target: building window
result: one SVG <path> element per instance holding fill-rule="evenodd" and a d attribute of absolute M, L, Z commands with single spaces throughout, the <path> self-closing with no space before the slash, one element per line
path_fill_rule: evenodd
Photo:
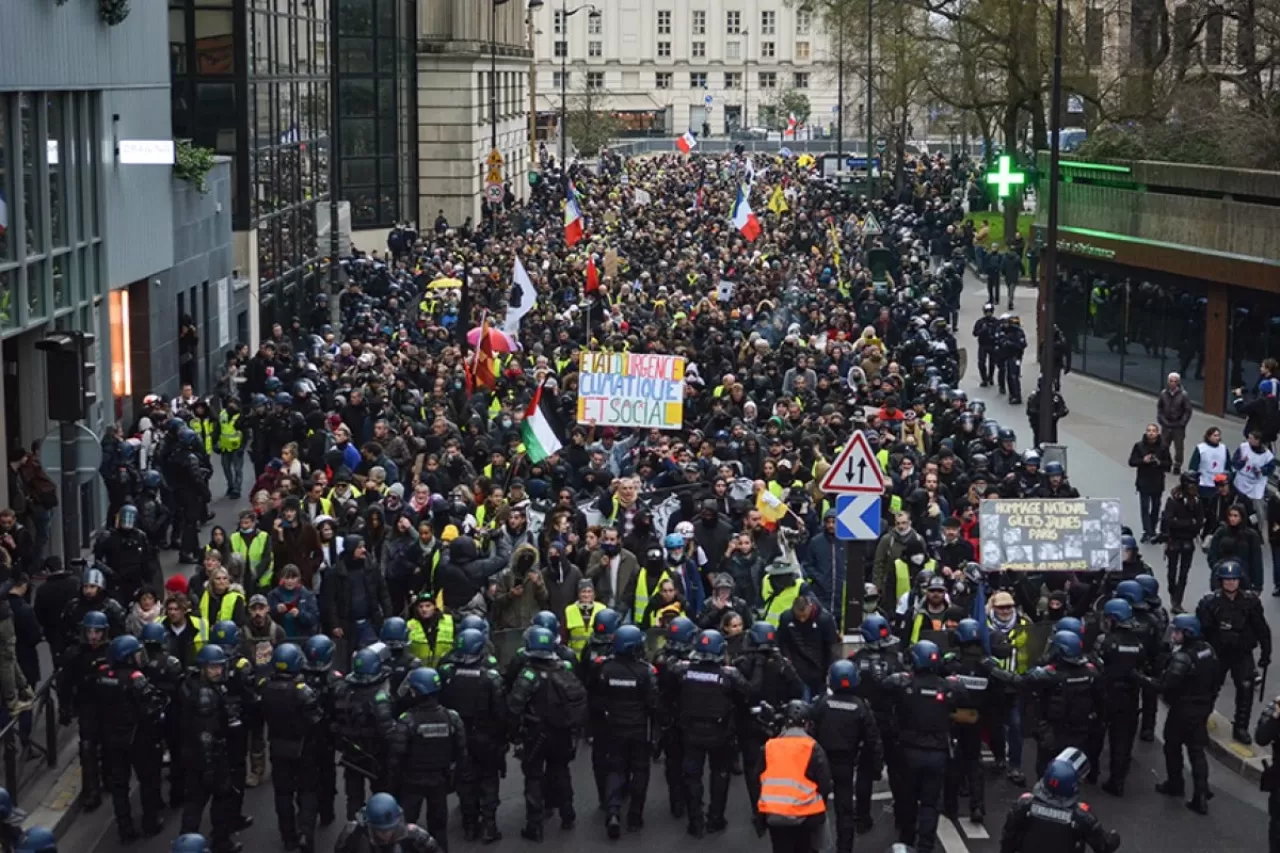
<path fill-rule="evenodd" d="M 741 12 L 736 10 L 730 10 L 726 12 L 726 34 L 731 35 L 738 35 L 741 31 Z"/>
<path fill-rule="evenodd" d="M 770 36 L 775 35 L 777 15 L 776 11 L 769 10 L 761 11 L 761 34 Z"/>
<path fill-rule="evenodd" d="M 655 89 L 668 90 L 672 88 L 673 80 L 673 76 L 672 72 L 657 72 L 655 75 Z"/>
<path fill-rule="evenodd" d="M 1209 13 L 1205 28 L 1205 60 L 1207 65 L 1218 65 L 1222 64 L 1224 16 L 1221 8 L 1214 8 Z"/>
<path fill-rule="evenodd" d="M 1097 65 L 1102 62 L 1104 29 L 1104 12 L 1101 8 L 1087 7 L 1085 13 L 1085 54 L 1086 62 L 1091 65 Z"/>
<path fill-rule="evenodd" d="M 761 42 L 760 55 L 762 59 L 773 59 L 775 56 L 775 42 L 769 41 Z"/>
<path fill-rule="evenodd" d="M 796 72 L 793 76 L 793 88 L 800 89 L 808 89 L 810 85 L 810 74 L 807 72 Z"/>
<path fill-rule="evenodd" d="M 568 54 L 567 45 L 567 41 L 561 40 L 555 41 L 554 50 L 554 56 L 557 58 L 566 58 Z"/>
<path fill-rule="evenodd" d="M 657 56 L 660 58 L 671 58 L 671 42 L 667 41 L 661 41 L 657 43 Z"/>
<path fill-rule="evenodd" d="M 554 11 L 553 26 L 553 33 L 557 35 L 564 34 L 564 23 L 565 19 L 561 10 L 558 9 Z"/>
<path fill-rule="evenodd" d="M 594 58 L 602 57 L 602 41 L 590 41 L 588 44 L 588 56 Z"/>
<path fill-rule="evenodd" d="M 695 59 L 705 59 L 706 55 L 706 43 L 701 41 L 696 41 L 691 43 L 691 57 Z"/>
<path fill-rule="evenodd" d="M 566 89 L 570 87 L 571 79 L 571 72 L 554 71 L 553 74 L 553 87 L 558 90 L 564 88 Z"/>
<path fill-rule="evenodd" d="M 809 10 L 802 9 L 797 11 L 796 16 L 796 34 L 802 36 L 810 35 L 812 18 Z"/>
<path fill-rule="evenodd" d="M 657 13 L 657 33 L 660 35 L 670 35 L 672 32 L 672 12 L 668 10 L 659 10 Z"/>
<path fill-rule="evenodd" d="M 726 60 L 739 60 L 741 57 L 741 43 L 737 41 L 731 41 L 726 43 Z"/>
<path fill-rule="evenodd" d="M 707 76 L 706 72 L 692 72 L 690 75 L 690 88 L 697 89 L 705 89 L 707 86 Z"/>
<path fill-rule="evenodd" d="M 588 72 L 586 76 L 586 88 L 590 90 L 599 90 L 604 88 L 604 72 Z"/>
<path fill-rule="evenodd" d="M 811 59 L 811 44 L 807 41 L 797 41 L 795 47 L 795 59 L 799 61 L 807 61 Z"/>
<path fill-rule="evenodd" d="M 777 74 L 774 72 L 759 72 L 759 88 L 764 89 L 777 89 Z"/>
<path fill-rule="evenodd" d="M 707 18 L 706 11 L 702 10 L 694 10 L 692 13 L 691 26 L 692 34 L 701 36 L 706 34 L 706 26 Z"/>
<path fill-rule="evenodd" d="M 602 34 L 602 13 L 588 14 L 588 35 L 598 35 Z"/>
<path fill-rule="evenodd" d="M 741 89 L 742 76 L 741 72 L 726 72 L 724 76 L 724 89 Z"/>

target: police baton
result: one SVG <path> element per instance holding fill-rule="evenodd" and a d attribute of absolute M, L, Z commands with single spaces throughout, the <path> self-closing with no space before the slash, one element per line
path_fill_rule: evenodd
<path fill-rule="evenodd" d="M 1269 668 L 1269 663 L 1268 666 L 1262 668 L 1260 675 L 1258 677 L 1258 699 L 1260 703 L 1265 703 L 1266 699 L 1266 689 L 1267 675 Z"/>

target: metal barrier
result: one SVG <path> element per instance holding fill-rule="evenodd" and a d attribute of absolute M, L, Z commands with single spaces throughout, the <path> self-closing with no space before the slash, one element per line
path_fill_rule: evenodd
<path fill-rule="evenodd" d="M 35 706 L 30 713 L 32 717 L 32 738 L 25 743 L 25 748 L 42 757 L 47 768 L 54 768 L 57 762 L 58 740 L 57 707 L 53 688 L 56 678 L 56 672 L 36 690 Z M 14 805 L 18 805 L 23 785 L 35 779 L 39 774 L 24 774 L 20 773 L 19 760 L 23 745 L 20 731 L 22 716 L 10 718 L 0 733 L 3 752 L 4 782 Z M 43 744 L 35 743 L 36 721 L 43 716 Z"/>

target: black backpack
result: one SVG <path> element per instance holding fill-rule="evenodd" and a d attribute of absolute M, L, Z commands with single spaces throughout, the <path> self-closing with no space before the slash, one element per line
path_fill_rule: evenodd
<path fill-rule="evenodd" d="M 571 730 L 583 727 L 588 719 L 588 697 L 585 687 L 567 666 L 562 666 L 545 675 L 546 686 L 545 705 L 547 712 L 543 719 L 543 723 L 553 729 L 562 730 Z"/>

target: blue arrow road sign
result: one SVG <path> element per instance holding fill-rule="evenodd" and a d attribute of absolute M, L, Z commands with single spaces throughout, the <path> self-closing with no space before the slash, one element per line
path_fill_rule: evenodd
<path fill-rule="evenodd" d="M 878 539 L 880 534 L 880 495 L 876 494 L 837 495 L 836 504 L 836 537 L 840 540 L 871 540 Z"/>

